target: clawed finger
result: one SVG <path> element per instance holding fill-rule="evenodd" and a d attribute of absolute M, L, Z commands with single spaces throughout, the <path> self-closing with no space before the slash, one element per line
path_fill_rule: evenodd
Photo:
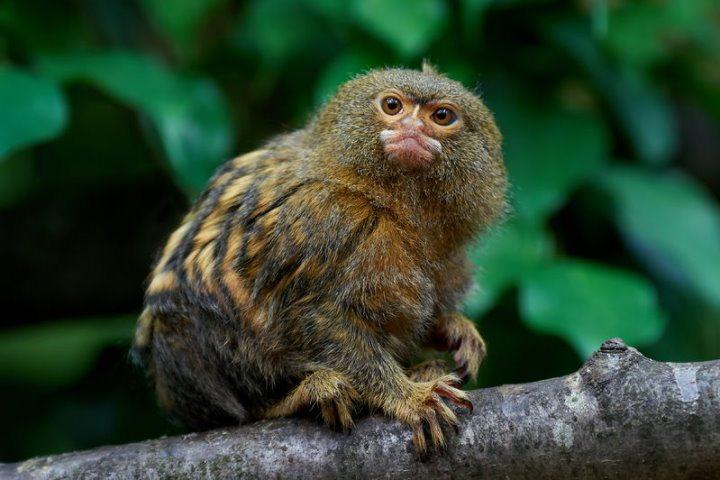
<path fill-rule="evenodd" d="M 429 435 L 434 450 L 439 453 L 444 451 L 446 447 L 445 435 L 438 420 L 437 413 L 433 410 L 428 410 L 424 415 L 423 420 L 417 423 L 413 428 L 413 442 L 417 452 L 421 459 L 427 458 L 428 452 L 427 435 Z"/>
<path fill-rule="evenodd" d="M 454 373 L 461 379 L 459 383 L 451 385 L 457 388 L 461 388 L 462 384 L 466 383 L 470 376 L 469 371 L 467 367 L 467 363 L 462 362 L 458 362 L 458 368 L 454 369 Z"/>
<path fill-rule="evenodd" d="M 337 403 L 336 406 L 338 418 L 341 429 L 345 432 L 350 431 L 354 426 L 354 422 L 352 418 L 352 414 L 346 403 Z"/>
<path fill-rule="evenodd" d="M 438 395 L 449 400 L 457 405 L 465 407 L 470 411 L 473 412 L 473 407 L 472 403 L 464 392 L 458 389 L 440 382 L 435 386 L 434 390 Z"/>
<path fill-rule="evenodd" d="M 324 423 L 333 429 L 337 428 L 338 421 L 337 418 L 337 414 L 334 402 L 323 402 L 320 406 L 321 413 Z"/>
<path fill-rule="evenodd" d="M 324 423 L 333 429 L 348 432 L 354 427 L 354 423 L 351 411 L 347 404 L 343 402 L 330 401 L 321 403 L 320 410 Z"/>
<path fill-rule="evenodd" d="M 426 423 L 427 428 L 436 451 L 443 451 L 446 445 L 444 435 L 438 421 L 437 416 L 434 410 L 430 410 L 427 414 Z"/>
<path fill-rule="evenodd" d="M 456 373 L 450 377 L 445 383 L 455 388 L 460 388 L 464 382 L 466 378 L 463 377 L 460 373 L 464 371 L 467 375 L 465 367 L 461 365 L 453 371 Z"/>
<path fill-rule="evenodd" d="M 413 443 L 417 452 L 421 459 L 427 458 L 427 446 L 425 436 L 423 429 L 422 423 L 417 423 L 413 428 Z"/>
<path fill-rule="evenodd" d="M 483 356 L 481 345 L 477 340 L 468 340 L 463 342 L 453 357 L 457 366 L 456 371 L 464 383 L 470 378 L 474 379 L 482 358 Z"/>
<path fill-rule="evenodd" d="M 443 402 L 438 394 L 433 393 L 430 400 L 431 405 L 443 421 L 457 430 L 457 422 L 458 420 L 456 414 Z"/>

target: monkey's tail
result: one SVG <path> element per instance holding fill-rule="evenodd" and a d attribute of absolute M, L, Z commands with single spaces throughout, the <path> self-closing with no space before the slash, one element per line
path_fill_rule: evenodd
<path fill-rule="evenodd" d="M 139 317 L 132 346 L 129 352 L 129 357 L 132 362 L 139 367 L 144 368 L 148 367 L 150 355 L 150 348 L 152 341 L 154 326 L 154 318 L 149 309 L 145 308 Z"/>

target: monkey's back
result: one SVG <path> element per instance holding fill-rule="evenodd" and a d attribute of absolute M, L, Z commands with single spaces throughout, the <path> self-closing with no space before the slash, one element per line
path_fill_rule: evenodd
<path fill-rule="evenodd" d="M 265 352 L 283 355 L 283 338 L 287 336 L 281 329 L 271 332 L 273 325 L 265 320 L 269 312 L 261 299 L 270 297 L 284 273 L 273 268 L 272 259 L 262 258 L 267 248 L 263 243 L 272 241 L 279 207 L 305 183 L 298 174 L 296 152 L 290 149 L 273 148 L 253 152 L 231 161 L 221 167 L 180 225 L 172 234 L 161 252 L 151 275 L 146 293 L 145 308 L 140 318 L 133 347 L 134 356 L 146 363 L 162 406 L 191 427 L 202 428 L 245 420 L 248 406 L 261 406 L 287 391 L 290 379 L 281 366 L 287 363 L 261 357 Z"/>

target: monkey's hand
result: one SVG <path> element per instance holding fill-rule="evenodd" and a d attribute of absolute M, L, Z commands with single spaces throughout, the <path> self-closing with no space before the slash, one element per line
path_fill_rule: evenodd
<path fill-rule="evenodd" d="M 454 313 L 441 316 L 430 334 L 430 342 L 433 347 L 443 351 L 454 351 L 453 357 L 456 364 L 456 371 L 463 383 L 469 378 L 474 380 L 480 365 L 486 354 L 486 345 L 473 323 L 460 313 Z"/>
<path fill-rule="evenodd" d="M 436 451 L 443 451 L 446 446 L 446 441 L 442 426 L 450 426 L 457 429 L 457 416 L 446 404 L 444 399 L 473 411 L 473 407 L 465 392 L 459 389 L 461 380 L 454 374 L 448 374 L 434 380 L 426 382 L 415 382 L 410 384 L 410 396 L 389 402 L 385 406 L 385 411 L 412 428 L 413 442 L 419 455 L 424 458 L 428 452 L 427 432 Z"/>

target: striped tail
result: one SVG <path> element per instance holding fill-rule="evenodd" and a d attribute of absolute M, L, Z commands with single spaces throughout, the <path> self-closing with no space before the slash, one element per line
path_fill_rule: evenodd
<path fill-rule="evenodd" d="M 154 327 L 154 318 L 149 310 L 145 308 L 139 317 L 132 346 L 129 353 L 131 361 L 138 366 L 143 368 L 147 367 L 150 354 L 150 350 Z"/>

